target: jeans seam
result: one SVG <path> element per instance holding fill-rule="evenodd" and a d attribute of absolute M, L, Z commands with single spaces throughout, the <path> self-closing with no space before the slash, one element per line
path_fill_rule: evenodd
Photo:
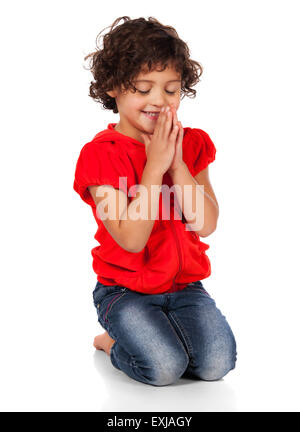
<path fill-rule="evenodd" d="M 175 324 L 180 332 L 181 335 L 186 345 L 188 353 L 188 355 L 191 359 L 193 356 L 193 352 L 192 345 L 183 327 L 178 319 L 175 314 L 175 313 L 170 311 L 169 314 L 172 318 L 173 319 Z"/>
<path fill-rule="evenodd" d="M 107 307 L 106 311 L 103 318 L 105 322 L 108 322 L 108 315 L 115 303 L 122 297 L 127 293 L 120 294 L 117 294 L 111 301 Z"/>

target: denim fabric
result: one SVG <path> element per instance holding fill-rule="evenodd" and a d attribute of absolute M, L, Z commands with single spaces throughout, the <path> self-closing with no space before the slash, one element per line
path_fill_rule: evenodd
<path fill-rule="evenodd" d="M 111 349 L 110 358 L 114 367 L 122 371 L 135 380 L 155 386 L 169 385 L 175 382 L 183 375 L 208 381 L 220 379 L 235 367 L 236 357 L 236 343 L 231 328 L 211 297 L 204 288 L 201 280 L 191 283 L 183 290 L 172 293 L 154 294 L 143 294 L 118 285 L 106 286 L 98 282 L 93 292 L 94 304 L 97 310 L 98 320 L 101 325 L 115 341 Z"/>

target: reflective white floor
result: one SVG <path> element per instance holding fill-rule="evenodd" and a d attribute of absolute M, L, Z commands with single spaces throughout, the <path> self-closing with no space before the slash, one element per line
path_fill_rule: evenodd
<path fill-rule="evenodd" d="M 147 385 L 134 381 L 113 367 L 108 356 L 102 351 L 97 351 L 91 346 L 92 338 L 88 343 L 84 334 L 78 336 L 76 346 L 73 336 L 66 345 L 57 333 L 57 340 L 51 339 L 47 348 L 40 337 L 33 341 L 28 338 L 26 343 L 16 343 L 15 349 L 3 357 L 1 379 L 1 411 L 154 411 L 158 412 L 173 411 L 298 411 L 300 406 L 297 391 L 299 387 L 299 378 L 292 380 L 288 371 L 277 371 L 271 367 L 267 370 L 263 366 L 261 374 L 251 369 L 250 365 L 240 359 L 235 370 L 230 372 L 224 379 L 216 382 L 207 382 L 181 378 L 175 385 L 160 387 Z"/>
<path fill-rule="evenodd" d="M 223 313 L 227 316 L 236 337 L 238 354 L 236 368 L 220 381 L 207 382 L 185 378 L 170 386 L 156 387 L 135 381 L 113 367 L 109 357 L 102 351 L 96 351 L 92 345 L 94 336 L 104 331 L 99 325 L 89 289 L 94 284 L 83 281 L 51 280 L 45 279 L 42 285 L 36 283 L 25 289 L 23 284 L 15 284 L 15 288 L 6 290 L 6 301 L 0 304 L 1 331 L 0 406 L 1 411 L 152 411 L 160 412 L 169 411 L 299 411 L 300 405 L 298 391 L 300 383 L 299 372 L 298 303 L 289 301 L 288 296 L 281 296 L 281 285 L 272 285 L 273 293 L 272 307 L 269 307 L 269 294 L 260 293 L 260 302 L 253 296 L 244 296 L 251 290 L 248 286 L 242 291 L 235 290 L 231 299 L 224 292 L 215 290 L 214 296 Z M 209 292 L 214 292 L 212 283 Z"/>

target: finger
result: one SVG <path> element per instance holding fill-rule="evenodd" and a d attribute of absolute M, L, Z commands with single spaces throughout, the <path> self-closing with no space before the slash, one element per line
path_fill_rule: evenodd
<path fill-rule="evenodd" d="M 173 126 L 178 123 L 177 113 L 174 105 L 172 105 L 173 121 Z"/>
<path fill-rule="evenodd" d="M 178 124 L 178 120 L 177 118 L 176 111 L 174 103 L 173 102 L 170 106 L 171 111 L 172 115 L 172 127 L 173 129 L 175 125 Z"/>
<path fill-rule="evenodd" d="M 173 118 L 173 116 L 171 111 L 170 108 L 168 112 L 167 112 L 165 124 L 164 133 L 166 137 L 169 137 L 172 126 Z"/>
<path fill-rule="evenodd" d="M 179 135 L 179 140 L 182 141 L 184 134 L 184 130 L 182 125 L 180 121 L 179 123 L 179 130 L 180 128 Z"/>
<path fill-rule="evenodd" d="M 176 126 L 177 126 L 178 130 L 177 128 L 178 133 L 176 137 L 176 145 L 180 145 L 178 144 L 182 143 L 183 135 L 183 128 L 181 127 L 181 123 L 179 122 L 177 122 Z"/>
<path fill-rule="evenodd" d="M 182 124 L 180 121 L 180 126 L 182 134 L 183 136 L 184 134 L 184 129 Z"/>
<path fill-rule="evenodd" d="M 143 140 L 144 138 L 145 145 L 147 145 L 148 146 L 151 142 L 153 135 L 154 134 L 142 134 Z"/>
<path fill-rule="evenodd" d="M 158 123 L 159 121 L 160 123 L 164 120 L 165 116 L 165 107 L 163 107 L 160 111 L 158 119 Z"/>
<path fill-rule="evenodd" d="M 163 140 L 161 141 L 166 141 L 169 135 L 169 130 L 170 128 L 168 126 L 170 116 L 169 111 L 170 113 L 169 109 L 167 112 L 166 109 L 163 115 L 162 121 L 160 125 L 159 134 L 159 139 Z"/>
<path fill-rule="evenodd" d="M 159 135 L 161 136 L 164 129 L 164 124 L 166 120 L 166 115 L 165 108 L 167 107 L 163 107 L 161 111 L 160 112 L 159 117 L 157 121 L 157 130 Z"/>
<path fill-rule="evenodd" d="M 170 135 L 172 142 L 173 140 L 176 141 L 176 140 L 179 128 L 177 124 L 173 127 L 172 133 L 171 131 L 171 137 Z"/>
<path fill-rule="evenodd" d="M 179 135 L 178 140 L 182 146 L 183 138 L 183 131 L 180 131 Z"/>
<path fill-rule="evenodd" d="M 157 136 L 160 130 L 162 123 L 164 119 L 164 113 L 163 109 L 161 109 L 157 120 L 156 123 L 154 130 L 154 134 Z"/>
<path fill-rule="evenodd" d="M 145 146 L 145 150 L 146 154 L 147 156 L 147 154 L 149 143 L 148 137 L 147 137 L 143 134 L 141 134 L 141 136 Z"/>

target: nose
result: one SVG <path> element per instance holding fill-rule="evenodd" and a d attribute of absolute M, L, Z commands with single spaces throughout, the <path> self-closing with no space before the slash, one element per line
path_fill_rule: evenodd
<path fill-rule="evenodd" d="M 148 103 L 156 107 L 160 110 L 165 106 L 169 105 L 169 100 L 164 90 L 157 89 L 157 90 L 152 92 L 151 96 L 151 100 Z"/>

